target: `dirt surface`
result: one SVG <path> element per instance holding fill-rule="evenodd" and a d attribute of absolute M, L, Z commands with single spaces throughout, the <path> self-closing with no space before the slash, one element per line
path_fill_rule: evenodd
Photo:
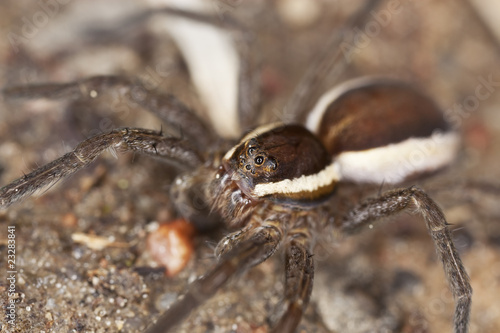
<path fill-rule="evenodd" d="M 161 223 L 178 217 L 167 191 L 177 169 L 142 156 L 126 155 L 115 158 L 109 152 L 92 165 L 38 198 L 29 199 L 0 212 L 0 332 L 141 332 L 184 291 L 187 284 L 214 264 L 213 247 L 224 232 L 198 233 L 194 241 L 195 252 L 186 269 L 174 277 L 166 277 L 147 251 L 146 238 Z M 500 196 L 500 80 L 498 43 L 466 1 L 388 1 L 358 29 L 368 37 L 354 44 L 352 60 L 342 79 L 364 75 L 384 75 L 414 82 L 437 100 L 453 123 L 458 125 L 465 141 L 456 164 L 432 177 L 412 183 L 422 186 L 443 207 L 474 289 L 470 332 L 497 333 L 500 323 L 500 209 L 497 203 Z M 333 243 L 320 243 L 315 253 L 316 273 L 312 301 L 299 327 L 299 332 L 452 332 L 453 301 L 432 244 L 422 221 L 416 216 L 404 214 L 359 235 Z M 40 5 L 56 1 L 1 1 L 0 6 L 0 86 L 69 81 L 95 74 L 125 74 L 145 78 L 160 64 L 169 68 L 169 76 L 155 76 L 159 89 L 172 92 L 193 108 L 204 110 L 190 84 L 185 64 L 171 41 L 142 27 L 121 30 L 110 38 L 88 34 L 88 28 L 117 26 L 121 19 L 144 8 L 141 1 L 72 1 L 48 9 Z M 211 1 L 218 14 L 238 17 L 255 35 L 254 54 L 264 63 L 259 75 L 263 81 L 263 119 L 278 120 L 293 89 L 326 40 L 338 32 L 356 6 L 348 1 L 318 1 L 316 11 L 304 10 L 298 18 L 288 10 L 294 0 L 244 2 Z M 71 102 L 38 100 L 24 102 L 4 101 L 0 104 L 0 185 L 7 183 L 71 150 L 78 142 L 107 127 L 131 126 L 158 129 L 162 126 L 156 118 L 142 110 L 119 113 L 110 108 L 114 100 L 106 98 L 95 101 L 88 99 Z M 277 316 L 275 311 L 283 289 L 283 257 L 279 254 L 235 280 L 189 317 L 177 332 L 267 332 Z M 7 322 L 10 280 L 7 265 L 8 227 L 15 227 L 17 300 L 14 326 Z M 377 194 L 378 188 L 340 186 L 337 202 L 352 204 L 364 196 Z M 101 249 L 93 243 L 74 241 L 77 234 L 108 241 Z M 388 10 L 389 3 L 400 4 L 385 22 L 379 10 Z M 44 21 L 41 12 L 50 13 Z"/>

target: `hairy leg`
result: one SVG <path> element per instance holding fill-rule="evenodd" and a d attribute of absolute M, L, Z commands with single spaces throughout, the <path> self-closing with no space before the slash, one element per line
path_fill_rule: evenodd
<path fill-rule="evenodd" d="M 214 141 L 214 135 L 207 125 L 190 109 L 171 94 L 162 94 L 155 90 L 147 89 L 141 82 L 122 76 L 95 76 L 72 82 L 66 83 L 48 83 L 5 88 L 2 92 L 6 99 L 17 99 L 24 100 L 28 99 L 47 98 L 56 100 L 63 99 L 76 99 L 95 98 L 105 93 L 115 92 L 119 94 L 118 98 L 124 98 L 129 103 L 136 104 L 148 110 L 157 116 L 169 126 L 180 129 L 185 136 L 194 142 L 201 144 L 209 144 Z"/>
<path fill-rule="evenodd" d="M 134 17 L 125 19 L 121 27 L 113 31 L 123 31 L 139 23 L 143 24 L 154 17 L 164 15 L 168 18 L 169 16 L 180 17 L 223 29 L 234 36 L 235 45 L 240 57 L 240 66 L 238 76 L 238 111 L 239 124 L 243 132 L 256 126 L 259 118 L 258 114 L 260 109 L 260 87 L 258 65 L 251 55 L 252 44 L 256 37 L 243 25 L 229 15 L 219 16 L 189 11 L 176 8 L 163 7 L 141 13 Z M 97 32 L 93 35 L 102 35 L 102 32 Z"/>
<path fill-rule="evenodd" d="M 313 286 L 314 268 L 313 256 L 311 252 L 311 241 L 312 237 L 307 229 L 300 230 L 291 230 L 287 236 L 290 240 L 286 247 L 286 262 L 285 271 L 286 275 L 285 286 L 285 297 L 286 309 L 278 323 L 272 330 L 272 332 L 278 333 L 293 333 L 300 322 L 304 312 L 308 305 Z"/>
<path fill-rule="evenodd" d="M 352 233 L 381 218 L 386 217 L 407 209 L 416 208 L 417 212 L 421 214 L 425 221 L 429 232 L 434 242 L 438 255 L 442 262 L 449 286 L 455 299 L 455 312 L 454 323 L 455 333 L 467 333 L 471 304 L 472 289 L 470 285 L 469 278 L 462 263 L 454 244 L 444 215 L 436 203 L 423 191 L 414 187 L 394 190 L 385 193 L 378 197 L 366 200 L 346 214 L 341 222 L 342 231 L 346 233 Z"/>
<path fill-rule="evenodd" d="M 240 57 L 240 64 L 238 80 L 238 112 L 239 124 L 243 133 L 257 126 L 260 115 L 262 109 L 260 105 L 262 97 L 260 93 L 261 86 L 260 79 L 260 65 L 257 60 L 252 57 L 251 49 L 254 41 L 254 36 L 247 31 L 244 31 L 239 34 L 236 39 L 236 44 Z"/>
<path fill-rule="evenodd" d="M 27 196 L 37 191 L 45 189 L 55 184 L 60 180 L 69 176 L 93 162 L 101 153 L 110 148 L 114 148 L 124 152 L 137 152 L 179 162 L 194 169 L 203 162 L 203 158 L 182 139 L 164 137 L 161 132 L 141 129 L 123 128 L 92 137 L 82 142 L 72 151 L 1 188 L 0 189 L 0 209 L 5 208 Z"/>
<path fill-rule="evenodd" d="M 371 20 L 371 14 L 384 0 L 372 0 L 356 11 L 348 21 L 343 25 L 343 29 L 332 35 L 330 39 L 325 41 L 325 45 L 311 61 L 311 65 L 295 88 L 295 89 L 286 106 L 287 112 L 287 116 L 292 120 L 303 123 L 314 104 L 319 97 L 318 93 L 331 89 L 334 85 L 339 84 L 339 79 L 345 71 L 350 65 L 352 55 L 342 49 L 342 44 L 353 39 L 353 32 L 360 26 Z"/>

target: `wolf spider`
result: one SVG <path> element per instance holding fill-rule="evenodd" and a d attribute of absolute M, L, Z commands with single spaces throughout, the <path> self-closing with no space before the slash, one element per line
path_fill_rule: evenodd
<path fill-rule="evenodd" d="M 190 284 L 184 296 L 176 301 L 146 332 L 155 333 L 170 331 L 194 309 L 212 296 L 233 277 L 266 260 L 283 246 L 285 255 L 284 311 L 272 328 L 272 332 L 294 332 L 308 304 L 312 289 L 314 272 L 314 247 L 318 234 L 324 231 L 332 211 L 331 200 L 338 182 L 397 184 L 413 177 L 440 169 L 451 162 L 458 146 L 458 136 L 443 118 L 440 110 L 433 101 L 410 85 L 394 81 L 370 79 L 353 80 L 338 86 L 321 97 L 304 124 L 296 122 L 264 124 L 250 131 L 238 142 L 218 137 L 213 129 L 174 96 L 146 90 L 140 81 L 118 76 L 98 76 L 70 83 L 15 87 L 3 90 L 7 96 L 30 98 L 79 98 L 112 89 L 120 92 L 121 96 L 151 111 L 167 124 L 182 129 L 182 137 L 167 137 L 160 131 L 136 128 L 122 128 L 94 136 L 82 142 L 72 151 L 1 188 L 0 193 L 0 208 L 4 209 L 14 203 L 71 175 L 90 164 L 106 149 L 115 148 L 122 152 L 136 152 L 183 164 L 183 170 L 172 186 L 171 195 L 178 203 L 190 202 L 189 192 L 196 187 L 211 209 L 205 213 L 221 219 L 232 232 L 221 239 L 215 249 L 217 263 L 204 275 Z M 453 242 L 445 217 L 436 203 L 422 190 L 413 186 L 390 190 L 363 201 L 335 221 L 335 229 L 345 234 L 351 234 L 385 217 L 413 209 L 422 215 L 442 263 L 448 283 L 455 299 L 454 332 L 467 333 L 472 291 L 467 274 Z M 413 165 L 401 163 L 409 160 L 414 149 L 421 143 L 432 145 L 423 163 Z M 248 87 L 249 79 L 242 70 L 239 87 Z M 179 211 L 190 218 L 192 213 L 183 206 Z"/>

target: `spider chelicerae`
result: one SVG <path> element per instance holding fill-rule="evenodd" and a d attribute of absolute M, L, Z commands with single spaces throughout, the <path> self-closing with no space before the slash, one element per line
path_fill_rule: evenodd
<path fill-rule="evenodd" d="M 295 330 L 309 301 L 314 273 L 314 247 L 317 234 L 322 232 L 334 207 L 329 204 L 338 182 L 398 183 L 423 173 L 432 172 L 448 164 L 456 152 L 458 138 L 433 101 L 410 86 L 399 82 L 369 79 L 350 81 L 330 91 L 320 99 L 304 124 L 290 122 L 266 124 L 251 130 L 238 142 L 218 138 L 210 127 L 192 111 L 174 97 L 145 89 L 140 81 L 122 77 L 101 76 L 84 79 L 74 83 L 6 88 L 5 93 L 10 96 L 60 98 L 79 97 L 83 94 L 98 95 L 104 90 L 113 89 L 137 104 L 152 111 L 168 125 L 182 129 L 182 137 L 167 137 L 160 131 L 126 128 L 98 135 L 83 141 L 75 150 L 0 189 L 0 207 L 5 208 L 11 204 L 70 175 L 91 163 L 101 153 L 111 147 L 124 151 L 138 152 L 182 163 L 184 170 L 170 191 L 179 203 L 189 202 L 190 189 L 197 187 L 210 208 L 210 213 L 220 217 L 229 229 L 235 229 L 218 243 L 215 252 L 218 261 L 214 268 L 190 285 L 187 293 L 162 316 L 148 332 L 164 332 L 174 327 L 193 309 L 210 297 L 232 277 L 267 259 L 280 247 L 284 248 L 286 277 L 283 315 L 272 325 L 275 332 L 291 332 Z M 335 226 L 341 233 L 352 233 L 384 217 L 409 209 L 416 209 L 425 221 L 444 266 L 447 278 L 456 300 L 455 332 L 467 332 L 471 290 L 466 273 L 454 246 L 443 214 L 431 198 L 418 188 L 410 187 L 391 190 L 362 202 L 335 221 Z M 432 147 L 421 164 L 404 163 L 410 159 L 412 150 L 421 143 Z M 248 83 L 248 77 L 241 75 L 240 87 Z M 182 213 L 189 217 L 184 205 L 180 205 Z M 250 111 L 241 106 L 242 114 Z"/>

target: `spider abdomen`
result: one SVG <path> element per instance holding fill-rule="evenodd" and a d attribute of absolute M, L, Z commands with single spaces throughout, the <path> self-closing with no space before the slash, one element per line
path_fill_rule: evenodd
<path fill-rule="evenodd" d="M 444 118 L 441 110 L 434 101 L 411 86 L 397 81 L 366 79 L 356 79 L 348 82 L 330 91 L 320 99 L 308 118 L 307 127 L 316 134 L 337 164 L 341 179 L 355 182 L 386 183 L 398 183 L 420 174 L 432 172 L 449 164 L 455 157 L 460 143 L 459 136 Z"/>

